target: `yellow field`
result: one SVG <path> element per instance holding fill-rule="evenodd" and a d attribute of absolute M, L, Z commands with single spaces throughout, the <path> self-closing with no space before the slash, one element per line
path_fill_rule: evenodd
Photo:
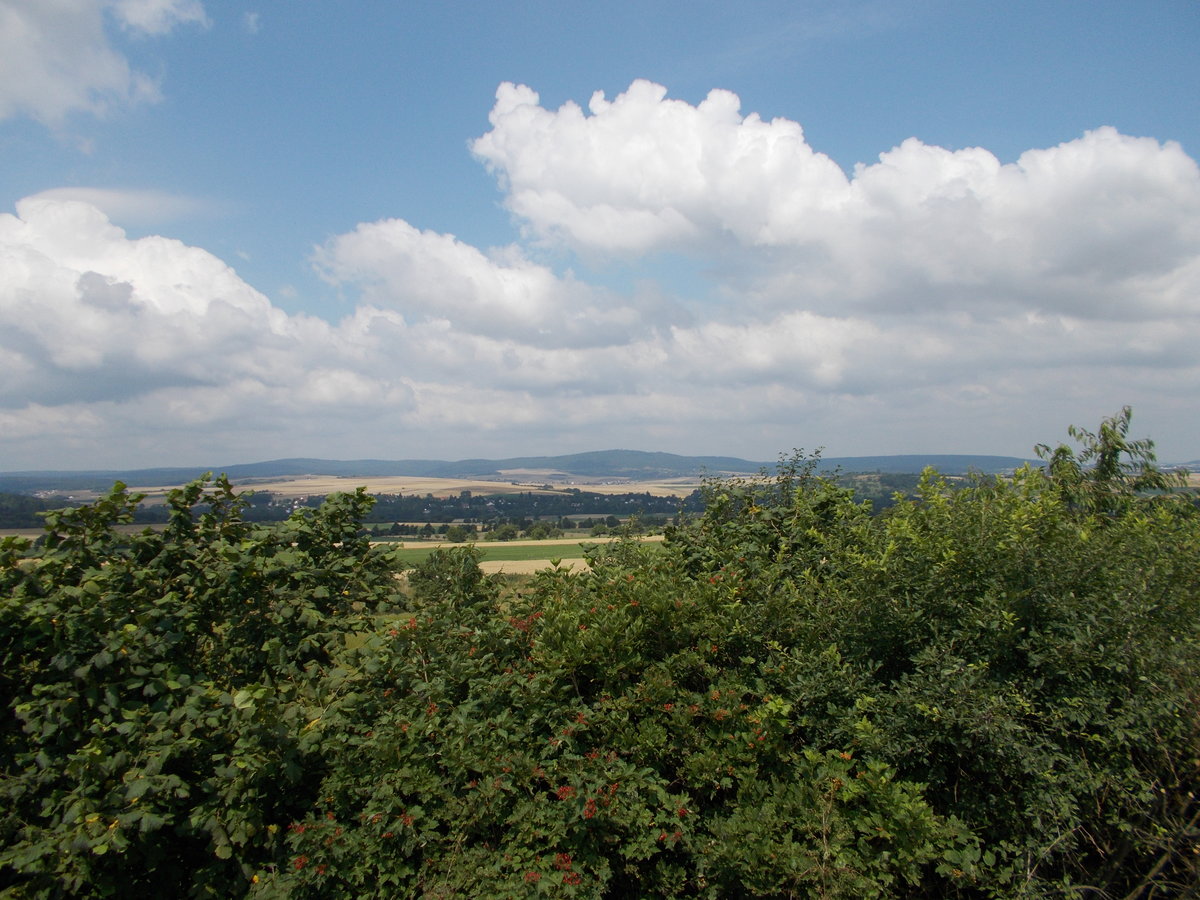
<path fill-rule="evenodd" d="M 481 571 L 488 574 L 528 575 L 552 566 L 551 557 L 560 558 L 562 567 L 577 572 L 588 570 L 588 564 L 581 556 L 577 556 L 574 550 L 581 542 L 581 538 L 563 538 L 561 539 L 523 540 L 512 542 L 523 547 L 534 546 L 551 548 L 558 546 L 572 546 L 572 551 L 567 555 L 558 556 L 549 552 L 546 558 L 518 560 L 482 560 L 479 564 Z M 463 546 L 460 544 L 411 541 L 400 546 L 419 548 Z M 662 542 L 663 535 L 648 535 L 638 539 L 643 542 Z M 501 548 L 506 545 L 500 543 L 479 542 L 479 546 L 484 549 L 491 547 Z M 589 543 L 604 543 L 614 538 L 598 537 L 583 540 Z"/>
<path fill-rule="evenodd" d="M 543 569 L 550 568 L 552 563 L 549 559 L 541 560 L 498 561 L 482 560 L 479 564 L 480 571 L 486 574 L 531 575 Z M 577 572 L 581 572 L 588 569 L 587 561 L 580 559 L 563 559 L 561 562 L 562 568 Z"/>
<path fill-rule="evenodd" d="M 567 538 L 523 539 L 507 542 L 499 542 L 477 541 L 477 545 L 482 548 L 492 547 L 501 548 L 507 546 L 534 547 L 551 547 L 573 545 L 584 543 L 607 543 L 620 539 L 610 536 L 600 536 L 598 537 L 571 537 Z M 388 546 L 403 549 L 433 549 L 461 547 L 463 543 L 425 541 L 388 542 Z M 646 535 L 638 537 L 639 541 L 645 543 L 660 542 L 664 539 L 663 535 Z"/>
<path fill-rule="evenodd" d="M 673 480 L 614 482 L 597 483 L 593 484 L 572 482 L 559 487 L 575 487 L 585 491 L 604 494 L 645 493 L 660 497 L 685 497 L 701 486 L 698 479 L 679 479 Z"/>
<path fill-rule="evenodd" d="M 352 492 L 362 485 L 370 494 L 431 494 L 436 497 L 458 496 L 464 490 L 474 494 L 545 493 L 543 486 L 548 484 L 555 490 L 573 488 L 598 493 L 615 494 L 635 492 L 664 497 L 672 496 L 685 497 L 699 486 L 699 480 L 691 479 L 592 483 L 577 479 L 563 480 L 566 476 L 539 476 L 528 472 L 513 473 L 508 480 L 430 478 L 406 476 L 387 476 L 352 478 L 337 476 L 299 476 L 274 479 L 233 479 L 238 489 L 268 492 L 283 497 L 303 497 L 340 492 Z M 143 485 L 129 484 L 131 491 L 145 494 L 150 501 L 161 498 L 177 485 Z"/>

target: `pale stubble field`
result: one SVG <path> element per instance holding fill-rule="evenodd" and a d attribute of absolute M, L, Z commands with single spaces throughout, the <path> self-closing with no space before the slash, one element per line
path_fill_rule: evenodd
<path fill-rule="evenodd" d="M 237 490 L 270 493 L 282 498 L 318 496 L 338 492 L 352 492 L 362 486 L 370 494 L 432 495 L 440 498 L 458 496 L 465 490 L 478 495 L 519 493 L 558 493 L 572 489 L 603 494 L 646 493 L 662 497 L 685 497 L 701 485 L 696 478 L 639 481 L 564 479 L 560 473 L 540 474 L 523 470 L 507 480 L 440 478 L 405 476 L 378 476 L 356 477 L 314 475 L 274 478 L 234 479 L 233 484 Z M 159 501 L 179 485 L 145 485 L 129 484 L 131 492 L 145 494 L 148 502 Z M 79 492 L 74 495 L 81 500 L 95 499 L 90 494 Z"/>

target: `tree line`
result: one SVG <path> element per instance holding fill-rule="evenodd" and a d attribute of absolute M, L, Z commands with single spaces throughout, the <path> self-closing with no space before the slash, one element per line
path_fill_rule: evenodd
<path fill-rule="evenodd" d="M 525 531 L 533 522 L 556 519 L 560 528 L 579 527 L 589 529 L 612 516 L 623 520 L 634 515 L 649 521 L 662 521 L 680 515 L 701 512 L 704 492 L 696 490 L 684 497 L 662 497 L 645 492 L 609 493 L 591 492 L 575 488 L 561 488 L 552 493 L 528 491 L 498 494 L 481 494 L 464 491 L 454 496 L 374 494 L 374 504 L 367 514 L 367 524 L 473 524 L 489 527 L 510 523 Z M 69 505 L 81 505 L 62 497 L 46 497 L 0 492 L 0 528 L 41 528 L 45 512 Z M 245 492 L 242 517 L 251 522 L 283 522 L 298 508 L 316 508 L 325 500 L 324 494 L 296 499 L 265 492 Z M 919 479 L 919 475 L 879 474 L 867 477 L 859 475 L 842 476 L 860 497 L 871 501 L 876 512 L 892 504 L 896 494 L 911 495 Z M 170 520 L 170 506 L 140 504 L 134 511 L 134 524 L 163 524 Z"/>

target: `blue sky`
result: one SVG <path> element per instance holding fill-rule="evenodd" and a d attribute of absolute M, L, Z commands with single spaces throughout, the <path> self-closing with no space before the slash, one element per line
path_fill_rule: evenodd
<path fill-rule="evenodd" d="M 986 452 L 1020 454 L 1132 403 L 1135 431 L 1155 437 L 1164 459 L 1200 458 L 1200 345 L 1199 2 L 879 2 L 524 4 L 193 0 L 0 0 L 0 370 L 0 469 L 230 463 L 286 456 L 406 458 L 549 454 L 616 447 L 769 459 L 793 447 L 825 447 L 827 453 Z"/>

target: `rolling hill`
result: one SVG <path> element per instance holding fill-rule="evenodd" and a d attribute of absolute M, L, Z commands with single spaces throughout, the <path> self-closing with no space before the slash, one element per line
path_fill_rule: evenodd
<path fill-rule="evenodd" d="M 501 459 L 467 459 L 455 461 L 418 459 L 402 460 L 336 460 L 299 458 L 210 467 L 173 467 L 120 470 L 64 471 L 28 471 L 0 473 L 0 491 L 22 493 L 37 491 L 106 490 L 115 480 L 137 485 L 168 485 L 185 483 L 207 472 L 224 473 L 233 480 L 308 475 L 346 476 L 398 476 L 501 479 L 511 472 L 628 480 L 632 481 L 728 474 L 750 474 L 773 469 L 775 464 L 720 456 L 685 456 L 667 453 L 626 450 L 608 450 L 556 456 L 536 456 Z M 823 458 L 821 468 L 846 472 L 917 473 L 929 465 L 948 475 L 977 471 L 988 474 L 1007 471 L 1033 461 L 1010 456 L 934 454 L 930 455 L 891 455 Z"/>

